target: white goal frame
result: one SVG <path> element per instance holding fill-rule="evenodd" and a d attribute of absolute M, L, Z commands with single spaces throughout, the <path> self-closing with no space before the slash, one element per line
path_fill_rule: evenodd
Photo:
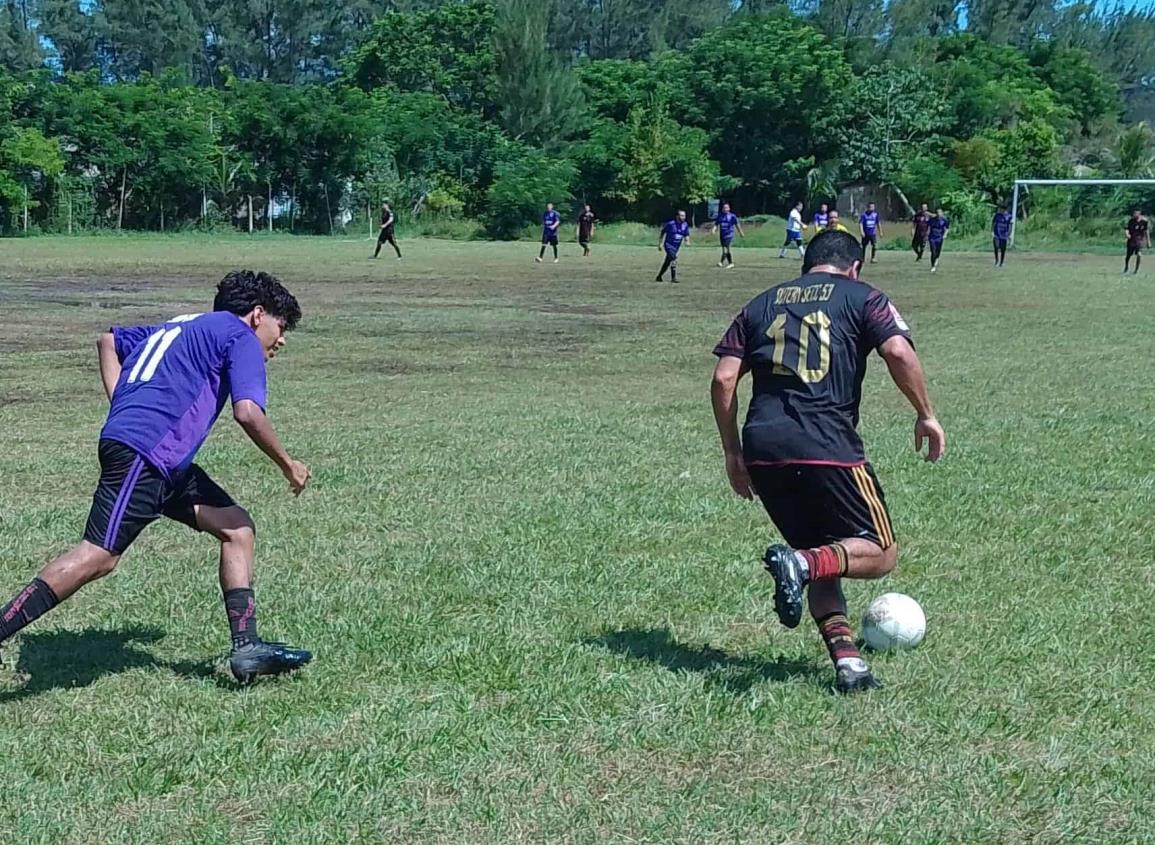
<path fill-rule="evenodd" d="M 1048 186 L 1130 185 L 1134 186 L 1143 185 L 1155 186 L 1155 179 L 1020 179 L 1014 181 L 1013 185 L 1010 238 L 1009 245 L 1014 245 L 1019 203 L 1020 187 L 1029 187 L 1033 185 Z"/>

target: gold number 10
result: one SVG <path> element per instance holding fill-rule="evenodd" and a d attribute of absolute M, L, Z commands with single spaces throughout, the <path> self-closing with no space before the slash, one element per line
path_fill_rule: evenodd
<path fill-rule="evenodd" d="M 773 373 L 777 375 L 797 375 L 803 382 L 814 383 L 822 381 L 829 372 L 830 362 L 830 334 L 831 320 L 823 311 L 819 310 L 801 317 L 802 326 L 799 336 L 799 358 L 797 368 L 788 368 L 785 364 L 787 314 L 781 314 L 773 321 L 767 333 L 773 344 L 772 360 L 773 364 Z M 807 368 L 809 344 L 812 334 L 816 337 L 819 348 L 819 368 Z"/>

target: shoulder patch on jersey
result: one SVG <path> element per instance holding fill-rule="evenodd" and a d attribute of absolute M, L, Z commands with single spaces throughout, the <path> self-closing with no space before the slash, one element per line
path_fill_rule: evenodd
<path fill-rule="evenodd" d="M 892 317 L 899 328 L 904 331 L 910 331 L 909 326 L 893 303 L 890 303 L 889 308 Z"/>

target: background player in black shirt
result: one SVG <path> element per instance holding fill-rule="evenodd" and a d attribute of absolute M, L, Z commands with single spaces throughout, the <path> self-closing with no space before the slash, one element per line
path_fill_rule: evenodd
<path fill-rule="evenodd" d="M 888 574 L 897 563 L 897 549 L 884 497 L 857 431 L 862 384 L 870 352 L 876 349 L 886 362 L 892 378 L 916 410 L 915 449 L 928 442 L 927 460 L 936 461 L 945 453 L 945 434 L 934 415 L 921 366 L 906 323 L 884 293 L 857 279 L 864 255 L 858 240 L 850 233 L 829 231 L 820 234 L 807 246 L 802 278 L 768 289 L 745 306 L 714 351 L 719 358 L 711 389 L 714 413 L 724 449 L 727 473 L 734 492 L 748 500 L 757 494 L 789 546 L 771 545 L 763 560 L 776 581 L 775 608 L 784 626 L 795 628 L 801 620 L 803 592 L 808 589 L 810 610 L 836 667 L 836 687 L 844 693 L 878 685 L 856 647 L 839 579 L 875 579 Z M 753 394 L 741 438 L 737 426 L 738 381 L 749 372 L 753 375 Z"/>
<path fill-rule="evenodd" d="M 388 202 L 383 202 L 382 207 L 382 213 L 379 236 L 373 258 L 377 258 L 384 244 L 389 243 L 396 252 L 397 259 L 401 259 L 402 255 L 395 238 L 395 216 Z"/>
<path fill-rule="evenodd" d="M 1151 247 L 1151 240 L 1149 228 L 1149 222 L 1143 215 L 1140 209 L 1134 209 L 1130 219 L 1126 222 L 1125 231 L 1127 239 L 1127 244 L 1124 274 L 1128 274 L 1131 258 L 1135 258 L 1135 275 L 1139 272 L 1142 250 Z"/>
<path fill-rule="evenodd" d="M 590 245 L 594 231 L 596 218 L 592 210 L 590 205 L 586 204 L 578 217 L 577 224 L 577 232 L 579 245 L 583 248 L 583 257 L 587 257 L 591 254 Z"/>

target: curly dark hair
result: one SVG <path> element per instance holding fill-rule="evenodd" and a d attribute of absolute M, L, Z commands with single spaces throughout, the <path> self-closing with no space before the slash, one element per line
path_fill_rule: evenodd
<path fill-rule="evenodd" d="M 243 270 L 229 272 L 219 283 L 213 306 L 213 311 L 227 311 L 242 317 L 250 313 L 255 306 L 260 306 L 271 315 L 284 321 L 286 330 L 294 329 L 301 317 L 301 309 L 296 299 L 277 278 L 268 273 Z"/>

